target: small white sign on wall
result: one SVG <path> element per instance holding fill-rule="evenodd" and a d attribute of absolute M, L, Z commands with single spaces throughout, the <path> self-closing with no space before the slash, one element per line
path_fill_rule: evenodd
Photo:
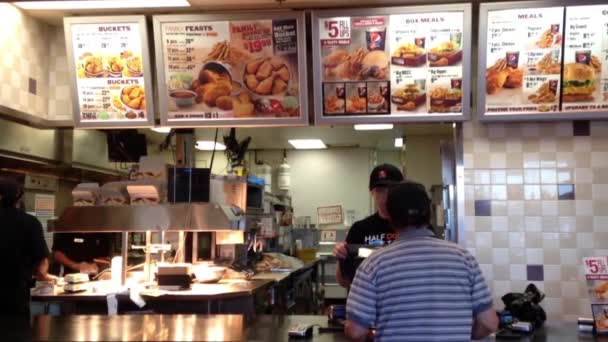
<path fill-rule="evenodd" d="M 318 222 L 319 225 L 338 224 L 342 224 L 344 219 L 343 214 L 343 210 L 341 205 L 334 206 L 322 207 L 317 208 Z"/>
<path fill-rule="evenodd" d="M 336 236 L 337 234 L 335 230 L 324 230 L 322 231 L 321 232 L 321 241 L 326 242 L 335 242 L 336 240 Z"/>

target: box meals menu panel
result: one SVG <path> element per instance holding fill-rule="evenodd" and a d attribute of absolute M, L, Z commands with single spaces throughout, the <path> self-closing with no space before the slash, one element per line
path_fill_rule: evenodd
<path fill-rule="evenodd" d="M 448 117 L 453 121 L 463 117 L 464 94 L 468 93 L 463 81 L 465 68 L 469 62 L 465 57 L 465 52 L 471 48 L 467 44 L 465 28 L 466 12 L 463 8 L 441 10 L 443 6 L 434 6 L 435 11 L 426 11 L 430 8 L 386 9 L 371 10 L 364 16 L 333 16 L 329 13 L 319 12 L 319 17 L 312 24 L 317 26 L 318 38 L 313 40 L 319 53 L 314 55 L 317 64 L 319 95 L 315 97 L 317 109 L 317 120 L 323 122 L 346 122 L 350 119 L 357 122 L 367 122 L 371 117 L 386 122 L 416 120 L 422 121 Z"/>

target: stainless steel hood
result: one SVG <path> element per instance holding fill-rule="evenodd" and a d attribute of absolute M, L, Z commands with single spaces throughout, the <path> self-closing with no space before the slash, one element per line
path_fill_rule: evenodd
<path fill-rule="evenodd" d="M 244 230 L 245 225 L 244 214 L 238 207 L 206 203 L 184 203 L 180 204 L 167 204 L 143 206 L 67 207 L 59 219 L 49 226 L 49 231 L 58 232 L 133 232 L 156 231 L 229 231 Z"/>

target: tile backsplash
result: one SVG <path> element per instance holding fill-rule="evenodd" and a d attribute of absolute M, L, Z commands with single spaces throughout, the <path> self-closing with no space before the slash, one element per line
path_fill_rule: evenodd
<path fill-rule="evenodd" d="M 485 124 L 470 122 L 464 123 L 465 203 L 466 245 L 477 258 L 495 297 L 496 307 L 503 307 L 500 297 L 509 292 L 521 292 L 529 282 L 536 284 L 547 296 L 543 304 L 551 319 L 575 319 L 580 316 L 590 316 L 591 312 L 581 265 L 583 256 L 608 256 L 608 122 L 575 121 L 554 123 L 497 123 Z"/>

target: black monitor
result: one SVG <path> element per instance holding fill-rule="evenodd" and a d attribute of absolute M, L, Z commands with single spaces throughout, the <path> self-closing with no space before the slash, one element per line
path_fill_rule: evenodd
<path fill-rule="evenodd" d="M 142 156 L 147 156 L 147 147 L 146 136 L 137 132 L 137 130 L 119 130 L 115 131 L 111 131 L 107 132 L 108 156 L 109 161 L 114 162 L 130 162 L 137 163 Z"/>

